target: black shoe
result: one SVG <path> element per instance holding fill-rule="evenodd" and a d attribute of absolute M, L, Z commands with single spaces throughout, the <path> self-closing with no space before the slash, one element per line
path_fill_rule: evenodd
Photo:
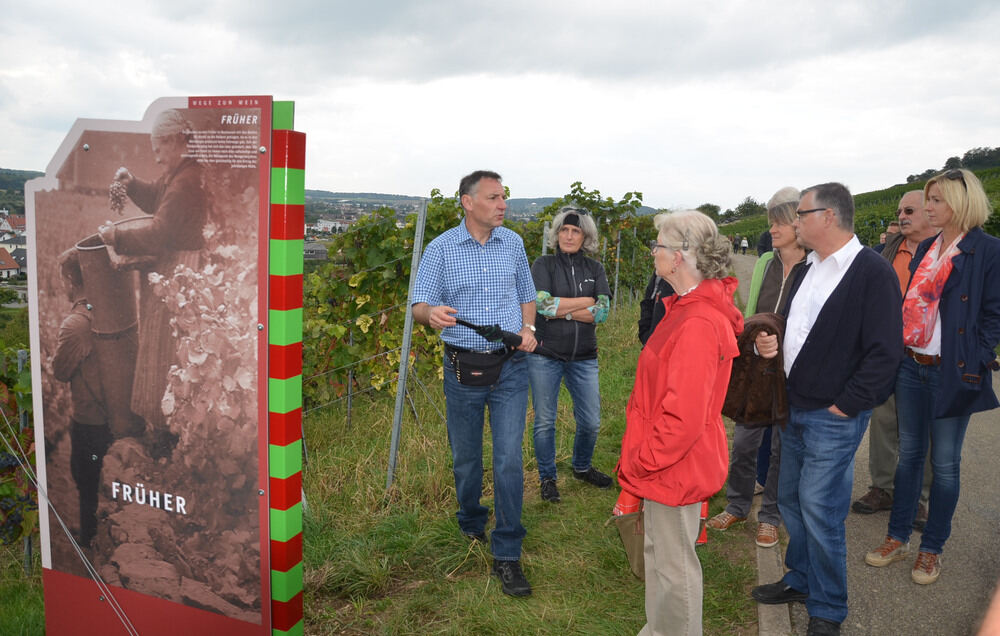
<path fill-rule="evenodd" d="M 500 579 L 502 586 L 502 591 L 506 594 L 511 596 L 520 597 L 531 595 L 531 587 L 521 569 L 519 561 L 508 561 L 494 560 L 492 570 L 492 574 Z"/>
<path fill-rule="evenodd" d="M 581 473 L 573 469 L 573 477 L 602 489 L 610 487 L 613 481 L 611 477 L 591 467 Z"/>
<path fill-rule="evenodd" d="M 807 636 L 836 636 L 840 634 L 840 624 L 829 620 L 817 617 L 810 617 L 808 625 Z"/>
<path fill-rule="evenodd" d="M 464 536 L 471 541 L 476 541 L 482 543 L 487 543 L 487 537 L 485 531 L 483 532 L 475 533 L 467 532 L 463 532 Z"/>
<path fill-rule="evenodd" d="M 541 496 L 543 500 L 554 503 L 559 503 L 561 500 L 556 484 L 556 480 L 553 478 L 546 478 L 541 480 Z"/>
<path fill-rule="evenodd" d="M 782 581 L 779 581 L 775 583 L 762 585 L 754 587 L 751 591 L 751 596 L 759 603 L 772 605 L 775 604 L 782 604 L 797 601 L 805 601 L 808 597 L 808 595 L 789 586 Z"/>

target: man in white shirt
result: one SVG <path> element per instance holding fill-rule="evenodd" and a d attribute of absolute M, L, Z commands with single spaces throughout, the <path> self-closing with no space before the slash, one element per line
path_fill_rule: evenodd
<path fill-rule="evenodd" d="M 751 595 L 760 603 L 773 604 L 804 600 L 810 616 L 808 634 L 839 634 L 840 624 L 847 616 L 846 541 L 844 524 L 850 505 L 855 453 L 864 434 L 872 409 L 890 395 L 903 353 L 902 340 L 901 296 L 897 277 L 888 262 L 871 249 L 862 246 L 853 231 L 854 204 L 848 188 L 836 182 L 806 188 L 800 200 L 794 225 L 800 244 L 814 251 L 806 258 L 810 268 L 790 294 L 783 350 L 790 416 L 783 437 L 777 502 L 789 535 L 785 576 L 778 582 L 754 587 Z M 757 337 L 757 349 L 764 358 L 777 355 L 777 338 L 772 335 Z"/>

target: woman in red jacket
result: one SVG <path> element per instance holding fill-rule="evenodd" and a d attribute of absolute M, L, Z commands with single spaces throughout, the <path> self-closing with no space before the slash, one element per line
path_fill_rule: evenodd
<path fill-rule="evenodd" d="M 657 274 L 671 284 L 677 294 L 664 299 L 665 314 L 639 355 L 635 384 L 626 411 L 627 424 L 617 473 L 623 489 L 644 499 L 646 609 L 647 623 L 639 635 L 702 633 L 702 571 L 694 548 L 699 530 L 700 504 L 720 490 L 726 479 L 728 462 L 727 438 L 721 414 L 733 359 L 738 354 L 737 335 L 743 328 L 743 317 L 732 301 L 738 281 L 727 276 L 733 250 L 710 218 L 694 210 L 656 216 L 657 240 L 652 249 Z"/>

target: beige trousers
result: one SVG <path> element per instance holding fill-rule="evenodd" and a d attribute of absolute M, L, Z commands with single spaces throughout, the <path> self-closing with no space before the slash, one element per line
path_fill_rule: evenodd
<path fill-rule="evenodd" d="M 668 506 L 646 499 L 644 503 L 644 516 L 645 604 L 647 623 L 639 632 L 639 636 L 701 635 L 703 594 L 702 569 L 694 547 L 699 531 L 701 502 L 679 507 Z"/>

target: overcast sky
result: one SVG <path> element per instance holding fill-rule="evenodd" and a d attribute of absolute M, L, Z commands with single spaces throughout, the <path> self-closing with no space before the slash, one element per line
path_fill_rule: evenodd
<path fill-rule="evenodd" d="M 425 195 L 436 187 L 451 195 L 461 176 L 480 167 L 500 172 L 514 197 L 561 196 L 575 180 L 616 199 L 628 191 L 641 191 L 648 206 L 678 208 L 709 202 L 731 209 L 748 195 L 765 202 L 781 186 L 840 180 L 857 193 L 889 186 L 977 146 L 1000 147 L 1000 3 L 878 0 L 720 2 L 511 0 L 486 4 L 469 0 L 278 2 L 192 1 L 119 3 L 100 0 L 52 2 L 41 1 L 0 4 L 0 168 L 44 170 L 76 118 L 141 119 L 149 103 L 162 96 L 265 94 L 296 102 L 295 128 L 307 134 L 306 188 Z"/>

